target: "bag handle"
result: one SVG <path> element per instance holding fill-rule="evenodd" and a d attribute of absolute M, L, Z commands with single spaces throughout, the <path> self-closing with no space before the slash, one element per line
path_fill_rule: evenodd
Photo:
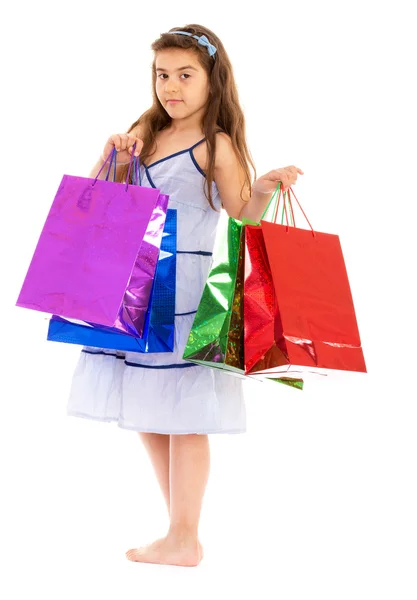
<path fill-rule="evenodd" d="M 134 157 L 134 170 L 132 176 L 132 184 L 142 186 L 142 180 L 140 170 L 140 162 L 139 157 Z M 139 184 L 138 182 L 139 179 Z"/>
<path fill-rule="evenodd" d="M 288 216 L 287 211 L 286 200 L 288 199 L 288 205 L 292 222 L 292 226 L 296 227 L 293 208 L 291 200 L 290 191 L 293 195 L 307 222 L 311 230 L 314 238 L 316 235 L 303 209 L 294 192 L 291 187 L 285 192 L 283 192 L 283 204 L 281 224 L 283 224 L 284 212 L 286 217 L 286 227 L 288 233 L 289 227 Z M 262 221 L 265 215 L 276 198 L 277 193 L 279 192 L 276 203 L 274 211 L 274 215 L 272 221 L 274 223 L 276 223 L 279 205 L 280 204 L 282 187 L 280 182 L 279 182 L 276 189 L 273 194 L 270 201 L 261 218 Z M 288 198 L 286 198 L 288 192 Z"/>
<path fill-rule="evenodd" d="M 117 152 L 115 147 L 112 152 L 111 158 L 105 180 L 108 181 L 109 174 L 112 166 L 113 161 L 114 159 L 114 165 L 113 182 L 115 182 L 116 176 L 116 168 Z"/>
<path fill-rule="evenodd" d="M 306 220 L 312 232 L 314 238 L 316 236 L 315 232 L 312 227 L 312 226 L 305 213 L 292 188 L 290 188 L 292 187 L 288 188 L 288 199 L 291 210 L 293 212 L 291 201 L 290 192 L 293 194 L 296 201 Z M 288 222 L 287 224 L 287 232 L 288 230 Z M 295 222 L 294 225 L 295 227 Z"/>
<path fill-rule="evenodd" d="M 106 164 L 110 157 L 111 157 L 106 177 L 106 181 L 108 181 L 109 174 L 114 159 L 114 168 L 113 183 L 115 180 L 116 174 L 116 170 L 117 152 L 115 146 L 109 154 L 97 174 L 92 186 L 94 186 L 99 176 Z M 128 191 L 129 180 L 132 164 L 135 158 L 134 153 L 136 146 L 136 141 L 132 148 L 132 154 L 130 159 L 128 173 L 127 175 L 125 191 Z M 139 156 L 137 163 L 135 161 L 136 175 L 136 182 L 138 172 L 140 181 L 139 160 Z"/>
<path fill-rule="evenodd" d="M 289 226 L 288 222 L 287 207 L 286 208 L 287 195 L 286 197 L 287 192 L 283 192 L 283 207 L 282 211 L 281 224 L 283 224 L 284 216 L 285 212 L 287 227 L 287 232 Z M 295 219 L 292 206 L 290 197 L 288 192 L 288 202 L 292 224 L 295 227 Z M 276 224 L 277 213 L 278 215 L 278 210 L 281 198 L 281 194 L 280 193 L 275 209 L 274 217 L 272 222 Z"/>
<path fill-rule="evenodd" d="M 277 188 L 275 190 L 270 200 L 261 217 L 259 221 L 264 220 L 265 217 L 273 202 L 276 201 L 276 196 L 277 192 L 280 188 L 281 182 L 278 182 Z"/>
<path fill-rule="evenodd" d="M 269 210 L 275 201 L 275 206 L 273 211 L 273 215 L 272 222 L 275 223 L 279 206 L 282 188 L 281 186 L 281 182 L 279 182 L 268 204 L 261 217 L 261 220 L 264 220 L 266 214 Z M 291 203 L 289 202 L 290 207 L 291 211 L 291 217 L 292 225 L 295 226 L 295 221 Z M 282 214 L 281 224 L 283 224 L 284 210 L 286 211 L 285 202 L 284 203 Z M 285 199 L 286 192 L 283 193 Z M 278 191 L 281 193 L 277 196 Z M 287 224 L 288 222 L 288 216 L 287 218 Z"/>

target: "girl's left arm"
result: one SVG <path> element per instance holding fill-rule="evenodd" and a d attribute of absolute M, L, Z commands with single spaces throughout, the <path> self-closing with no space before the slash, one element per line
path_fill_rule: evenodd
<path fill-rule="evenodd" d="M 252 185 L 252 195 L 250 196 L 248 186 L 244 187 L 242 194 L 244 200 L 241 199 L 241 192 L 245 178 L 243 171 L 232 145 L 230 137 L 226 134 L 220 133 L 216 136 L 215 180 L 224 208 L 230 217 L 240 220 L 244 217 L 255 222 L 259 222 L 263 213 L 266 208 L 280 180 L 284 190 L 295 184 L 298 174 L 304 174 L 302 170 L 294 166 L 291 166 L 273 170 L 258 178 Z"/>

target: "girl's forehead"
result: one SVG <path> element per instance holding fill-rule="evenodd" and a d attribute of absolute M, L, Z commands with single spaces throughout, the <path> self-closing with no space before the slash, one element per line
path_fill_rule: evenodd
<path fill-rule="evenodd" d="M 164 68 L 169 70 L 178 68 L 187 65 L 191 65 L 199 69 L 201 66 L 193 51 L 173 48 L 174 49 L 168 49 L 157 51 L 155 58 L 155 63 L 156 67 Z"/>

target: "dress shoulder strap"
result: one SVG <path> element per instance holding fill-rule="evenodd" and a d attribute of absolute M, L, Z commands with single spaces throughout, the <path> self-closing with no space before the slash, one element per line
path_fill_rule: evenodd
<path fill-rule="evenodd" d="M 193 145 L 193 146 L 189 148 L 189 150 L 193 150 L 193 149 L 207 139 L 205 137 L 199 141 Z"/>
<path fill-rule="evenodd" d="M 188 149 L 191 150 L 192 150 L 197 146 L 206 140 L 206 138 L 204 137 L 190 148 Z M 223 130 L 219 129 L 215 132 L 217 133 L 222 132 L 222 131 Z"/>

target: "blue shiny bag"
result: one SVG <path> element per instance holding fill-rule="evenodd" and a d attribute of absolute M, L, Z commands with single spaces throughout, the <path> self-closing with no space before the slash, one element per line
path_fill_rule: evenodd
<path fill-rule="evenodd" d="M 139 338 L 134 336 L 116 333 L 105 327 L 92 327 L 82 322 L 74 322 L 55 315 L 50 318 L 47 340 L 81 345 L 91 347 L 133 352 L 144 353 L 172 352 L 174 347 L 175 313 L 176 257 L 177 219 L 177 211 L 173 209 L 168 209 L 155 276 L 145 322 L 143 337 Z"/>

